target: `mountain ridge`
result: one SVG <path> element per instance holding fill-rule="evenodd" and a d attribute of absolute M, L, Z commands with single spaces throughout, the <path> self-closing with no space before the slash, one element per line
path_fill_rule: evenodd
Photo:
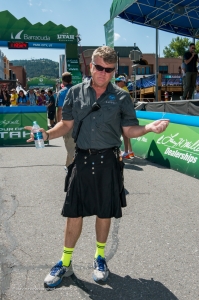
<path fill-rule="evenodd" d="M 9 62 L 13 64 L 13 66 L 22 66 L 26 69 L 27 77 L 31 79 L 31 78 L 43 76 L 51 78 L 58 78 L 59 76 L 59 66 L 58 62 L 53 61 L 49 59 L 41 58 L 42 59 L 20 60 L 12 60 Z"/>

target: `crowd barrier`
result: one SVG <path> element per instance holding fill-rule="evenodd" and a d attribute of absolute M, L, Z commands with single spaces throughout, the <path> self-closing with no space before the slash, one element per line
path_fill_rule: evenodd
<path fill-rule="evenodd" d="M 179 114 L 156 112 L 136 111 L 136 115 L 139 120 L 140 125 L 145 125 L 156 120 L 164 118 L 170 120 L 170 123 L 165 132 L 160 134 L 150 133 L 141 137 L 131 139 L 131 144 L 136 156 L 142 157 L 156 163 L 199 179 L 199 116 L 191 116 Z"/>
<path fill-rule="evenodd" d="M 38 122 L 39 126 L 47 130 L 47 108 L 44 106 L 35 106 L 5 107 L 1 106 L 0 109 L 0 146 L 19 145 L 27 145 L 26 140 L 30 137 L 30 132 L 25 130 L 23 126 L 32 126 L 34 120 Z"/>

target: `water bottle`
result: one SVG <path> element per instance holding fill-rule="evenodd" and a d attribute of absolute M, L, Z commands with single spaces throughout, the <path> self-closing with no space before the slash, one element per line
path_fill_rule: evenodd
<path fill-rule="evenodd" d="M 37 123 L 36 121 L 33 121 L 32 133 L 34 134 L 34 139 L 35 145 L 37 149 L 42 148 L 46 147 L 44 146 L 44 142 L 42 132 L 39 131 L 40 127 Z"/>

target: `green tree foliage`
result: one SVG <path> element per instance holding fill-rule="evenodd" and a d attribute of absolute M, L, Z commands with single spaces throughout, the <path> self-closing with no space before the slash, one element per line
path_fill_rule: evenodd
<path fill-rule="evenodd" d="M 30 78 L 39 77 L 43 75 L 44 76 L 50 78 L 58 78 L 59 74 L 59 65 L 58 63 L 48 59 L 33 59 L 29 60 L 17 60 L 9 61 L 15 66 L 24 66 L 26 70 L 27 74 L 27 77 Z"/>
<path fill-rule="evenodd" d="M 170 44 L 164 48 L 163 52 L 164 56 L 164 57 L 168 58 L 173 57 L 179 57 L 179 56 L 183 57 L 184 53 L 188 50 L 189 44 L 193 41 L 186 38 L 176 37 L 178 38 L 173 38 Z M 198 54 L 199 50 L 199 41 L 197 41 L 196 44 L 196 51 Z"/>

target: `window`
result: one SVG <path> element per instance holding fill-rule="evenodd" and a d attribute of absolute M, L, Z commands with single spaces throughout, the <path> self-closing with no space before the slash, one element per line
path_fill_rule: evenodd
<path fill-rule="evenodd" d="M 141 68 L 137 68 L 137 73 L 135 74 L 140 75 L 141 75 Z"/>
<path fill-rule="evenodd" d="M 168 66 L 159 66 L 159 73 L 166 74 L 168 73 Z"/>
<path fill-rule="evenodd" d="M 144 74 L 150 74 L 150 67 L 146 67 L 146 73 Z"/>
<path fill-rule="evenodd" d="M 125 73 L 128 77 L 129 75 L 129 67 L 127 66 L 119 66 L 119 75 Z"/>
<path fill-rule="evenodd" d="M 142 68 L 142 75 L 145 75 L 145 68 Z"/>

